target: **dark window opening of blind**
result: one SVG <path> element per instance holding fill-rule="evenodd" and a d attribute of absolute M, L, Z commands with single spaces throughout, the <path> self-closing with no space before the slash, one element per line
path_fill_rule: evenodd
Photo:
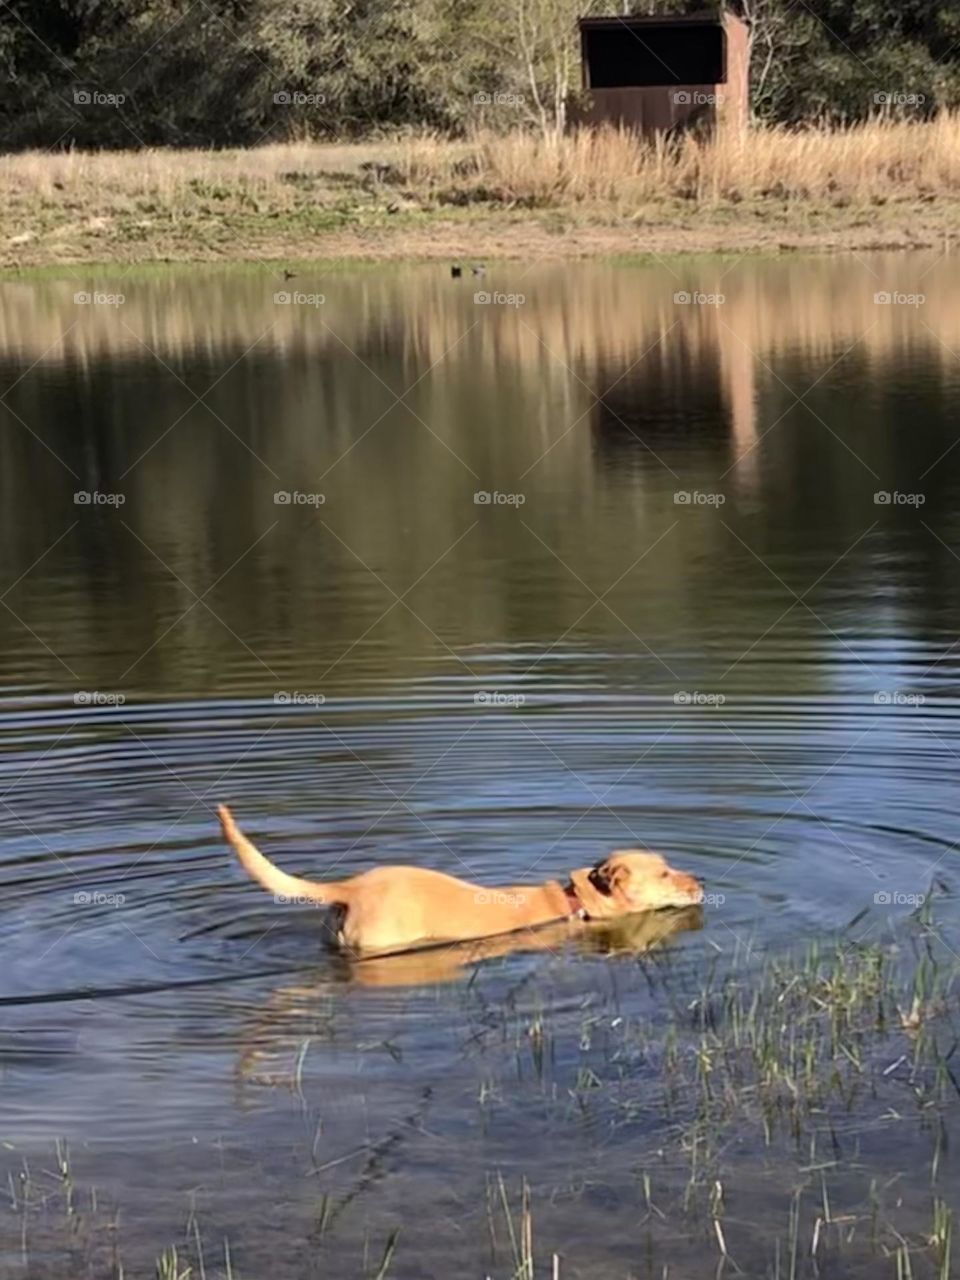
<path fill-rule="evenodd" d="M 679 24 L 675 26 L 620 23 L 614 25 L 583 29 L 583 46 L 591 88 L 647 87 L 692 84 L 716 84 L 725 82 L 723 30 L 719 24 Z"/>

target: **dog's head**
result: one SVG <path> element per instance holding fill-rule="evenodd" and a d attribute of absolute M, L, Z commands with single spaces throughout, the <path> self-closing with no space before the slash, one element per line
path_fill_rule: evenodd
<path fill-rule="evenodd" d="M 622 850 L 614 852 L 591 868 L 582 868 L 571 873 L 571 883 L 589 918 L 604 919 L 631 913 L 699 904 L 703 897 L 702 887 L 694 876 L 672 869 L 659 854 L 636 850 Z"/>

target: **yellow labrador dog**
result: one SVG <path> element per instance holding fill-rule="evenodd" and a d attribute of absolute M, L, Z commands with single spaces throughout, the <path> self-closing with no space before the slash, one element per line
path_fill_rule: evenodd
<path fill-rule="evenodd" d="M 317 883 L 289 875 L 274 865 L 243 835 L 225 804 L 217 807 L 223 833 L 249 875 L 274 895 L 333 907 L 339 912 L 337 936 L 341 946 L 358 953 L 380 954 L 405 951 L 441 942 L 467 941 L 538 927 L 562 919 L 605 920 L 633 913 L 698 904 L 704 895 L 700 884 L 692 875 L 672 869 L 659 854 L 632 850 L 614 852 L 594 867 L 573 870 L 566 886 L 555 880 L 535 885 L 491 887 L 474 884 L 437 871 L 411 866 L 382 866 L 342 880 Z"/>

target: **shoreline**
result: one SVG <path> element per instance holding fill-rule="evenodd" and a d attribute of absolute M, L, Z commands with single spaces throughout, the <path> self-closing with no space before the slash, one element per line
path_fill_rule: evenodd
<path fill-rule="evenodd" d="M 472 261 L 548 262 L 605 259 L 652 261 L 671 257 L 857 253 L 920 250 L 950 251 L 960 220 L 960 201 L 910 201 L 880 208 L 872 206 L 834 208 L 800 202 L 650 210 L 627 219 L 610 216 L 611 211 L 554 208 L 536 211 L 434 211 L 413 217 L 365 209 L 343 211 L 332 226 L 317 227 L 315 209 L 281 219 L 273 208 L 243 219 L 229 213 L 172 218 L 155 227 L 140 226 L 135 237 L 127 216 L 98 214 L 82 224 L 62 222 L 21 207 L 7 225 L 35 226 L 0 242 L 0 272 L 4 277 L 96 266 L 144 267 L 201 264 L 248 264 L 323 263 L 329 266 Z"/>
<path fill-rule="evenodd" d="M 960 225 L 960 117 L 944 116 L 930 124 L 872 124 L 844 132 L 754 129 L 746 139 L 719 136 L 706 146 L 692 140 L 663 152 L 618 133 L 579 134 L 549 145 L 531 135 L 483 136 L 461 141 L 416 138 L 351 144 L 279 143 L 252 150 L 24 153 L 0 157 L 0 272 L 101 264 L 199 263 L 544 261 L 675 256 L 949 250 Z"/>

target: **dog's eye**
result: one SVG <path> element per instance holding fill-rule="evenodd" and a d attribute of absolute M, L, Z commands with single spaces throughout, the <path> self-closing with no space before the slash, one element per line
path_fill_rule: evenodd
<path fill-rule="evenodd" d="M 606 895 L 611 894 L 611 887 L 609 883 L 605 872 L 600 867 L 594 867 L 589 874 L 588 880 L 599 893 Z"/>
<path fill-rule="evenodd" d="M 668 878 L 669 874 L 669 871 L 665 869 L 660 874 L 660 878 L 663 879 Z"/>

